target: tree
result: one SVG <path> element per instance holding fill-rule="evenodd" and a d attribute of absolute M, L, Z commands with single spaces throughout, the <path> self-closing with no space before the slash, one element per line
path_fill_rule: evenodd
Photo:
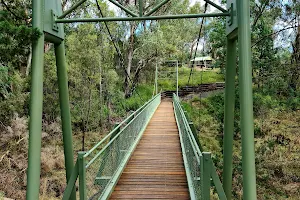
<path fill-rule="evenodd" d="M 187 59 L 186 42 L 194 39 L 198 28 L 194 25 L 197 20 L 193 19 L 183 19 L 181 20 L 170 20 L 146 22 L 139 23 L 135 22 L 127 23 L 130 34 L 128 40 L 126 42 L 127 50 L 125 51 L 127 62 L 124 84 L 124 89 L 125 97 L 127 98 L 131 96 L 139 80 L 140 74 L 146 68 L 155 71 L 149 67 L 154 66 L 153 63 L 157 58 L 164 59 Z M 185 0 L 186 1 L 172 1 L 156 12 L 157 15 L 164 14 L 172 14 L 195 13 L 200 12 L 200 4 L 197 4 L 191 7 L 189 5 L 189 1 Z M 150 11 L 155 2 L 151 1 L 146 1 L 144 4 L 144 8 L 145 12 Z M 127 6 L 135 7 L 135 3 L 129 2 Z"/>

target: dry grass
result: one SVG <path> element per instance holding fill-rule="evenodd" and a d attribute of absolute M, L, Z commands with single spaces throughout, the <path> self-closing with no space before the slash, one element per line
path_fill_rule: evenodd
<path fill-rule="evenodd" d="M 21 118 L 16 115 L 12 121 L 11 125 L 4 130 L 1 131 L 0 146 L 0 200 L 4 198 L 21 199 L 25 199 L 26 193 L 26 180 L 28 144 L 28 128 L 27 126 L 28 122 L 27 118 Z M 40 191 L 40 199 L 45 200 L 52 200 L 61 199 L 66 185 L 64 162 L 64 156 L 62 140 L 62 136 L 59 119 L 58 121 L 50 124 L 43 124 L 42 142 L 41 159 L 41 168 Z M 87 133 L 86 136 L 87 143 L 86 145 L 88 150 L 91 147 L 101 139 L 103 135 L 94 132 L 92 133 Z M 80 150 L 81 146 L 81 138 L 80 134 L 75 134 L 74 141 L 74 153 L 76 158 L 76 152 Z"/>
<path fill-rule="evenodd" d="M 258 190 L 260 198 L 271 198 L 271 196 L 278 199 L 300 199 L 300 111 L 292 112 L 285 112 L 271 111 L 266 119 L 257 121 L 260 126 L 264 128 L 262 136 L 256 138 L 257 172 L 258 183 L 261 183 Z"/>
<path fill-rule="evenodd" d="M 267 109 L 256 114 L 255 120 L 256 130 L 255 140 L 257 191 L 259 200 L 270 199 L 279 200 L 283 199 L 296 200 L 300 199 L 300 111 L 295 111 L 275 109 Z M 210 113 L 204 108 L 199 105 L 198 101 L 189 101 L 186 108 L 189 113 L 193 118 L 193 122 L 200 127 L 199 138 L 205 151 L 211 151 L 220 173 L 222 173 L 223 164 L 222 145 L 222 136 L 220 132 L 220 122 Z M 234 137 L 233 158 L 233 163 L 234 167 L 233 172 L 233 199 L 242 199 L 243 193 L 242 180 L 243 182 L 242 169 L 241 140 L 241 135 L 237 132 Z"/>

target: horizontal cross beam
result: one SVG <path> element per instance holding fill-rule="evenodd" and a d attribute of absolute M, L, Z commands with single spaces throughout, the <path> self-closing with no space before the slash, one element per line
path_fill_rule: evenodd
<path fill-rule="evenodd" d="M 225 13 L 210 13 L 204 14 L 206 13 L 196 14 L 188 14 L 174 15 L 154 16 L 131 17 L 115 17 L 95 18 L 88 18 L 68 19 L 56 19 L 55 22 L 58 23 L 66 23 L 85 22 L 98 22 L 117 21 L 137 21 L 154 20 L 158 20 L 177 19 L 191 18 L 210 17 L 221 17 L 228 16 L 231 14 L 227 12 Z"/>
<path fill-rule="evenodd" d="M 164 0 L 152 9 L 149 13 L 145 14 L 145 16 L 141 16 L 142 12 L 141 7 L 140 8 L 140 16 L 138 17 L 139 16 L 135 13 L 131 11 L 118 2 L 114 0 L 107 0 L 112 3 L 124 11 L 128 14 L 135 18 L 139 18 L 143 17 L 147 18 L 148 17 L 155 12 L 164 5 L 170 1 L 171 0 Z M 60 16 L 57 18 L 59 19 L 63 19 L 65 17 L 81 5 L 87 1 L 88 0 L 80 0 L 72 6 Z M 155 19 L 127 19 L 127 18 L 123 20 L 110 20 L 106 19 L 102 21 L 126 21 L 145 20 L 150 20 L 169 19 L 167 18 L 162 18 L 156 19 L 159 16 L 153 16 Z M 220 6 L 209 0 L 203 0 L 206 2 L 224 13 L 228 13 L 228 11 Z M 198 18 L 196 17 L 191 17 L 187 16 L 189 17 L 185 17 L 171 18 L 171 19 L 190 18 Z M 56 23 L 61 23 L 58 19 Z M 204 16 L 198 16 L 201 17 L 206 17 Z M 175 15 L 178 16 L 182 16 L 180 15 Z M 223 15 L 226 16 L 230 16 L 228 15 Z M 71 23 L 69 22 L 64 22 L 67 23 Z M 174 17 L 174 15 L 171 16 Z M 142 2 L 141 0 L 140 3 Z M 211 16 L 214 17 L 216 16 Z"/>

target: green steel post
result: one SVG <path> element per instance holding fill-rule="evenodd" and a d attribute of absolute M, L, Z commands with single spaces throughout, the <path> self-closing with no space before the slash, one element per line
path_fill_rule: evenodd
<path fill-rule="evenodd" d="M 79 190 L 80 200 L 85 200 L 87 199 L 86 186 L 86 169 L 85 158 L 84 156 L 86 152 L 78 152 L 78 161 L 79 177 Z"/>
<path fill-rule="evenodd" d="M 32 3 L 33 13 L 32 24 L 33 28 L 37 28 L 42 34 L 37 40 L 33 42 L 32 47 L 32 53 L 31 82 L 30 105 L 29 137 L 28 162 L 27 177 L 27 184 L 26 199 L 29 200 L 35 199 L 39 199 L 40 172 L 41 152 L 41 143 L 42 121 L 43 90 L 44 49 L 43 19 L 43 0 L 33 0 Z"/>
<path fill-rule="evenodd" d="M 225 90 L 225 102 L 224 125 L 224 129 L 223 150 L 224 154 L 223 161 L 223 187 L 226 194 L 228 200 L 232 199 L 231 198 L 232 186 L 232 159 L 233 143 L 234 121 L 235 94 L 235 87 L 236 65 L 236 39 L 232 40 L 227 38 L 227 50 L 226 67 Z"/>
<path fill-rule="evenodd" d="M 155 94 L 159 93 L 158 92 L 158 64 L 156 61 L 156 65 L 155 78 Z"/>
<path fill-rule="evenodd" d="M 139 0 L 139 16 L 142 17 L 143 15 L 143 0 Z"/>
<path fill-rule="evenodd" d="M 176 93 L 178 97 L 178 61 L 177 59 L 176 66 Z"/>
<path fill-rule="evenodd" d="M 67 187 L 65 189 L 62 200 L 70 200 L 72 195 L 73 190 L 74 190 L 79 173 L 78 170 L 78 158 L 74 166 L 71 177 L 68 182 Z"/>
<path fill-rule="evenodd" d="M 256 192 L 256 183 L 255 162 L 254 139 L 253 104 L 252 81 L 251 54 L 251 44 L 250 15 L 250 1 L 246 0 L 237 1 L 238 4 L 237 8 L 238 12 L 238 26 L 239 54 L 239 81 L 240 103 L 241 126 L 242 144 L 242 159 L 243 181 L 243 200 L 253 200 L 257 199 Z"/>
<path fill-rule="evenodd" d="M 211 153 L 209 152 L 203 152 L 201 157 L 200 158 L 200 165 L 201 169 L 200 173 L 201 175 L 200 181 L 201 179 L 201 200 L 210 200 L 210 195 L 211 177 L 211 163 L 210 165 Z"/>
<path fill-rule="evenodd" d="M 56 58 L 57 72 L 59 92 L 60 105 L 61 115 L 62 126 L 63 140 L 64 149 L 65 163 L 66 174 L 67 182 L 68 182 L 71 176 L 73 170 L 74 162 L 73 164 L 74 155 L 73 157 L 72 135 L 71 120 L 69 102 L 68 80 L 67 75 L 67 66 L 65 54 L 65 46 L 63 41 L 59 44 L 55 44 L 55 54 Z M 75 188 L 72 193 L 71 199 L 76 199 L 76 198 Z"/>

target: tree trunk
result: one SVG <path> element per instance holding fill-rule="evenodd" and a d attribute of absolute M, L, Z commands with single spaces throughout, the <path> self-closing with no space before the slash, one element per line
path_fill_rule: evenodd
<path fill-rule="evenodd" d="M 28 76 L 30 72 L 31 67 L 32 55 L 32 48 L 30 45 L 30 50 L 27 61 L 26 74 L 26 76 Z"/>
<path fill-rule="evenodd" d="M 128 58 L 128 64 L 126 70 L 124 86 L 125 99 L 126 98 L 129 96 L 130 96 L 130 76 L 132 64 L 134 48 L 134 36 L 136 28 L 136 26 L 133 22 L 131 25 L 130 31 L 130 35 L 129 46 L 127 60 Z"/>
<path fill-rule="evenodd" d="M 138 66 L 135 72 L 134 79 L 133 77 L 133 82 L 131 87 L 129 95 L 131 95 L 127 97 L 130 97 L 133 93 L 133 92 L 135 89 L 137 85 L 141 69 L 146 65 L 144 64 L 142 64 Z"/>
<path fill-rule="evenodd" d="M 295 91 L 297 90 L 297 86 L 299 85 L 300 67 L 300 29 L 300 17 L 298 17 L 297 21 L 298 25 L 297 30 L 295 41 L 293 45 L 293 52 L 291 62 L 291 69 L 290 67 L 291 73 L 291 77 L 289 85 L 292 90 L 294 91 L 293 95 L 295 95 Z"/>
<path fill-rule="evenodd" d="M 111 122 L 110 109 L 111 109 L 110 106 L 111 108 L 110 98 L 108 95 L 107 100 L 107 107 L 108 111 L 107 120 L 108 128 L 110 128 Z"/>
<path fill-rule="evenodd" d="M 89 122 L 89 118 L 91 107 L 92 96 L 91 94 L 92 90 L 90 88 L 89 93 L 88 108 L 87 112 L 86 119 L 84 122 L 84 129 L 82 137 L 82 151 L 85 151 L 85 137 L 88 127 Z"/>
<path fill-rule="evenodd" d="M 102 87 L 102 69 L 100 65 L 99 70 L 100 75 L 99 86 L 99 100 L 100 104 L 99 108 L 100 116 L 99 122 L 99 126 L 102 127 L 102 107 L 103 103 L 102 90 L 103 90 Z"/>

